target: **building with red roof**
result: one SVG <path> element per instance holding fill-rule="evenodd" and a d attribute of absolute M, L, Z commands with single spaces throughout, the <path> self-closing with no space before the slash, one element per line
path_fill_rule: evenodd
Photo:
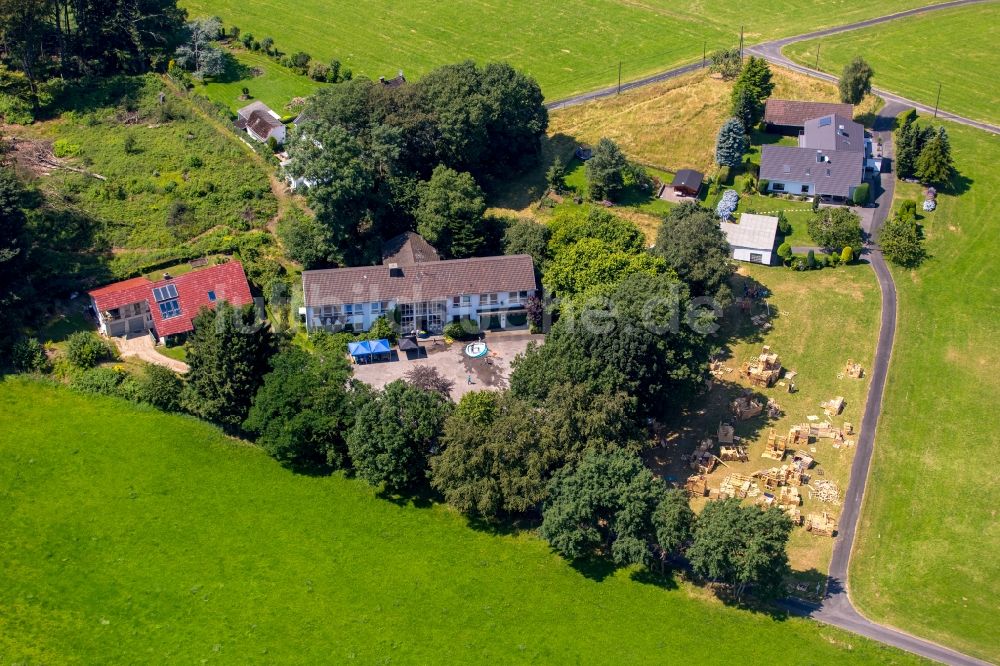
<path fill-rule="evenodd" d="M 253 303 L 249 286 L 241 262 L 233 261 L 193 271 L 176 277 L 165 276 L 161 281 L 152 281 L 144 277 L 135 278 L 111 284 L 88 292 L 102 333 L 109 336 L 152 333 L 160 339 L 193 331 L 192 320 L 203 307 L 213 308 L 216 302 L 224 300 L 235 306 L 241 306 Z"/>

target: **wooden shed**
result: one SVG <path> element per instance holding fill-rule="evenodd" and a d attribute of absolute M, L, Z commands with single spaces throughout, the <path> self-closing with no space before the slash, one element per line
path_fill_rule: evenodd
<path fill-rule="evenodd" d="M 684 196 L 696 197 L 699 193 L 704 179 L 703 173 L 690 169 L 681 169 L 675 175 L 671 185 L 676 194 Z"/>

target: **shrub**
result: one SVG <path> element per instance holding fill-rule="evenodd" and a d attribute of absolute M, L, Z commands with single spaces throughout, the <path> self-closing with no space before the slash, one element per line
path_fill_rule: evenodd
<path fill-rule="evenodd" d="M 137 140 L 134 134 L 128 131 L 123 138 L 123 149 L 126 154 L 133 154 L 138 152 Z"/>
<path fill-rule="evenodd" d="M 852 197 L 853 201 L 856 205 L 863 206 L 868 205 L 870 198 L 870 187 L 868 183 L 862 183 L 856 187 Z"/>
<path fill-rule="evenodd" d="M 465 340 L 476 336 L 479 332 L 478 324 L 474 321 L 470 319 L 463 319 L 463 320 L 448 323 L 444 328 L 444 334 L 448 337 L 457 340 Z"/>
<path fill-rule="evenodd" d="M 810 249 L 807 254 L 806 261 L 807 268 L 811 269 L 815 268 L 817 264 L 814 251 Z"/>
<path fill-rule="evenodd" d="M 899 217 L 916 217 L 917 209 L 917 202 L 914 200 L 908 199 L 900 202 L 898 213 Z"/>
<path fill-rule="evenodd" d="M 738 206 L 739 196 L 735 190 L 730 189 L 725 191 L 717 206 L 716 210 L 718 217 L 724 220 L 730 219 Z"/>
<path fill-rule="evenodd" d="M 72 143 L 66 139 L 58 139 L 53 144 L 53 153 L 55 156 L 60 158 L 73 157 L 80 155 L 82 149 L 80 145 Z"/>
<path fill-rule="evenodd" d="M 732 169 L 728 166 L 719 166 L 718 173 L 715 182 L 721 184 L 728 185 L 732 184 Z"/>
<path fill-rule="evenodd" d="M 783 211 L 780 211 L 778 215 L 778 230 L 781 234 L 785 236 L 789 235 L 792 231 L 791 225 Z"/>
<path fill-rule="evenodd" d="M 73 376 L 71 383 L 72 388 L 83 392 L 114 396 L 125 396 L 131 387 L 124 385 L 129 377 L 128 373 L 120 368 L 112 368 L 102 367 L 88 369 Z"/>
<path fill-rule="evenodd" d="M 269 136 L 267 140 L 267 145 L 269 149 L 273 152 L 278 152 L 278 144 L 277 139 L 273 136 Z"/>
<path fill-rule="evenodd" d="M 50 366 L 44 347 L 35 338 L 23 338 L 14 343 L 10 351 L 11 366 L 17 372 L 29 373 L 46 372 Z"/>
<path fill-rule="evenodd" d="M 842 263 L 846 264 L 851 262 L 853 258 L 853 249 L 849 246 L 845 246 L 842 250 L 840 257 Z"/>
<path fill-rule="evenodd" d="M 783 261 L 787 263 L 791 259 L 793 255 L 792 249 L 789 243 L 784 242 L 777 248 L 777 254 Z"/>
<path fill-rule="evenodd" d="M 171 370 L 160 365 L 147 364 L 144 368 L 142 374 L 135 379 L 134 386 L 134 399 L 165 411 L 179 411 L 179 398 L 183 384 L 180 378 Z"/>
<path fill-rule="evenodd" d="M 202 159 L 196 155 L 190 155 L 187 159 L 187 166 L 190 168 L 201 168 L 204 164 Z"/>
<path fill-rule="evenodd" d="M 74 366 L 84 369 L 92 368 L 102 361 L 117 358 L 117 353 L 108 343 L 93 333 L 82 331 L 71 334 L 67 341 L 65 353 L 66 357 Z"/>
<path fill-rule="evenodd" d="M 768 179 L 762 179 L 764 178 L 758 180 L 757 189 L 758 193 L 762 194 L 766 194 L 768 190 L 769 184 L 770 184 Z"/>
<path fill-rule="evenodd" d="M 381 316 L 372 325 L 368 332 L 369 339 L 379 339 L 383 338 L 388 339 L 390 343 L 395 344 L 398 338 L 398 328 L 387 316 Z"/>

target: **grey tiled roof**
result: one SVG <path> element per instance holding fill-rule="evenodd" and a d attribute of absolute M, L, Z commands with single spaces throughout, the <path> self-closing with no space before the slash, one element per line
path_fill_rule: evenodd
<path fill-rule="evenodd" d="M 738 224 L 722 222 L 720 226 L 725 235 L 730 246 L 752 249 L 759 249 L 769 251 L 773 250 L 779 221 L 777 217 L 764 215 L 743 213 L 740 217 Z"/>
<path fill-rule="evenodd" d="M 760 178 L 772 181 L 809 183 L 816 185 L 814 194 L 845 197 L 850 196 L 851 189 L 861 183 L 863 179 L 864 153 L 851 151 L 824 151 L 810 148 L 767 145 L 762 146 Z M 825 161 L 818 161 L 819 156 Z"/>
<path fill-rule="evenodd" d="M 426 262 L 439 261 L 440 257 L 435 249 L 420 235 L 411 231 L 407 231 L 384 242 L 382 246 L 382 256 L 383 264 L 395 263 L 399 265 L 409 265 Z"/>
<path fill-rule="evenodd" d="M 805 124 L 803 137 L 800 145 L 807 148 L 842 151 L 864 151 L 865 147 L 863 126 L 840 114 L 831 114 L 808 120 Z"/>
<path fill-rule="evenodd" d="M 400 302 L 415 302 L 441 299 L 459 295 L 532 290 L 536 289 L 533 261 L 529 254 L 440 261 L 401 266 L 397 269 L 402 275 L 392 276 L 388 265 L 303 271 L 304 300 L 307 306 L 392 300 Z"/>

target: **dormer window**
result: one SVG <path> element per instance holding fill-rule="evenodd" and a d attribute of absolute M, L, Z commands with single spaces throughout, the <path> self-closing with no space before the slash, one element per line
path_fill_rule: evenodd
<path fill-rule="evenodd" d="M 215 292 L 210 290 L 207 294 L 209 302 L 215 302 L 217 297 Z"/>

